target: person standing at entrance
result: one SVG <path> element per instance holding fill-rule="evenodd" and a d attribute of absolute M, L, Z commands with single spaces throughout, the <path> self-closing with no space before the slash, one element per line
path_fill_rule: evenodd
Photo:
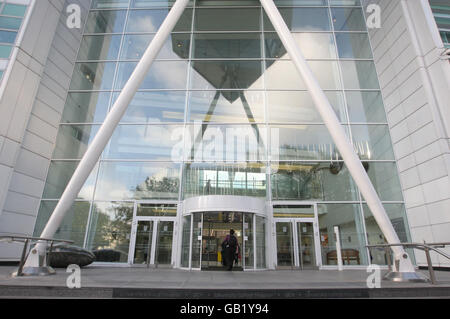
<path fill-rule="evenodd" d="M 230 271 L 232 270 L 235 259 L 239 251 L 239 248 L 238 241 L 234 234 L 235 233 L 233 229 L 232 230 L 231 228 L 229 236 L 228 234 L 222 244 L 222 249 L 223 253 L 222 255 L 224 263 L 224 266 Z"/>

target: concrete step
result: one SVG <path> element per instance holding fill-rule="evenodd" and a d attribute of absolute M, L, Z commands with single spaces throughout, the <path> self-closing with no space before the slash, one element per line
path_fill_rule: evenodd
<path fill-rule="evenodd" d="M 335 298 L 365 299 L 380 298 L 446 298 L 450 299 L 450 287 L 446 286 L 441 286 L 409 288 L 380 288 L 376 289 L 360 288 L 323 288 L 313 289 L 309 288 L 301 289 L 179 289 L 143 288 L 129 288 L 113 287 L 109 288 L 99 287 L 89 287 L 77 289 L 71 289 L 63 287 L 39 286 L 6 286 L 0 286 L 0 298 L 72 298 L 93 299 L 129 298 L 136 299 L 147 298 L 152 299 L 156 298 L 171 299 L 282 299 Z"/>

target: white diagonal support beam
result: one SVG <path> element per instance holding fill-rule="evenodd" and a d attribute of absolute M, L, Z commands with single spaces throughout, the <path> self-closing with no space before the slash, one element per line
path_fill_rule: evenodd
<path fill-rule="evenodd" d="M 173 6 L 130 77 L 92 142 L 79 164 L 68 184 L 43 231 L 41 237 L 44 238 L 52 238 L 60 226 L 66 213 L 70 209 L 83 185 L 94 168 L 117 126 L 122 118 L 140 86 L 148 73 L 153 62 L 176 25 L 190 0 L 177 0 Z M 37 267 L 42 266 L 45 261 L 46 243 L 38 243 L 33 249 L 24 267 Z"/>
<path fill-rule="evenodd" d="M 304 81 L 317 109 L 323 120 L 350 173 L 353 178 L 385 237 L 390 244 L 400 243 L 399 237 L 395 231 L 389 218 L 372 184 L 370 179 L 352 145 L 338 119 L 331 105 L 301 52 L 273 0 L 260 0 L 263 7 L 274 27 L 284 46 L 291 58 L 301 77 Z M 402 247 L 397 246 L 393 248 L 395 258 L 398 262 L 398 269 L 395 271 L 410 273 L 414 273 L 415 269 L 408 255 Z"/>

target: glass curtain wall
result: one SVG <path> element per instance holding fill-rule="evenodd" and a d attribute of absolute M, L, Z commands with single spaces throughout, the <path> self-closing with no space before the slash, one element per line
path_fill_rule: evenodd
<path fill-rule="evenodd" d="M 444 0 L 430 0 L 430 5 L 436 21 L 441 37 L 446 48 L 450 48 L 450 5 L 448 1 Z"/>
<path fill-rule="evenodd" d="M 17 44 L 19 32 L 21 30 L 28 11 L 29 1 L 2 0 L 0 3 L 0 83 L 3 79 L 3 76 L 8 66 L 10 58 L 12 57 L 13 48 Z"/>
<path fill-rule="evenodd" d="M 270 201 L 313 201 L 323 204 L 325 208 L 319 211 L 320 228 L 326 230 L 340 224 L 338 216 L 345 216 L 346 232 L 353 233 L 349 247 L 358 251 L 360 265 L 368 262 L 363 207 L 364 202 L 292 62 L 258 1 L 196 1 L 190 3 L 155 61 L 98 163 L 78 197 L 76 211 L 82 210 L 86 217 L 73 222 L 68 219 L 59 236 L 75 237 L 75 232 L 85 232 L 84 241 L 76 237 L 80 244 L 90 249 L 118 249 L 125 255 L 132 217 L 127 208 L 136 200 L 180 200 L 201 195 L 236 195 L 260 197 Z M 388 127 L 362 8 L 357 0 L 286 0 L 275 2 L 355 147 L 383 201 L 403 205 L 403 201 Z M 140 58 L 166 16 L 174 1 L 132 0 L 94 0 L 87 19 L 47 179 L 37 225 L 44 225 L 77 165 Z M 125 239 L 113 239 L 112 230 L 119 222 Z M 323 255 L 328 252 L 331 233 L 322 235 Z M 257 234 L 269 231 L 262 220 L 256 220 Z M 265 261 L 258 252 L 257 267 L 264 268 Z M 256 242 L 257 251 L 261 251 L 266 242 Z M 183 265 L 190 256 L 183 255 Z M 99 226 L 96 219 L 105 221 Z"/>

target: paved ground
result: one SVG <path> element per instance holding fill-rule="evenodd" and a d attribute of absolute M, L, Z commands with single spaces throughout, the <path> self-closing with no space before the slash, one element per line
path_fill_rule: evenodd
<path fill-rule="evenodd" d="M 13 278 L 9 275 L 16 269 L 12 267 L 0 267 L 0 296 L 17 296 L 21 294 L 55 296 L 98 297 L 149 297 L 181 297 L 192 296 L 192 292 L 199 292 L 198 297 L 219 297 L 221 292 L 225 298 L 228 291 L 252 291 L 252 296 L 269 297 L 289 297 L 314 296 L 313 292 L 321 292 L 320 296 L 340 296 L 344 292 L 353 293 L 355 297 L 373 296 L 367 289 L 366 281 L 368 273 L 362 270 L 345 270 L 341 272 L 332 270 L 276 271 L 242 272 L 207 271 L 201 272 L 169 269 L 90 267 L 82 269 L 81 278 L 81 284 L 83 289 L 78 291 L 76 296 L 66 288 L 66 282 L 69 275 L 64 269 L 58 269 L 56 275 L 45 277 L 29 277 Z M 378 291 L 379 296 L 390 296 L 385 292 L 401 291 L 400 297 L 409 291 L 415 291 L 412 297 L 433 296 L 450 297 L 450 272 L 436 271 L 438 285 L 434 286 L 428 283 L 397 283 L 386 281 L 381 282 L 381 289 L 370 289 L 370 291 Z M 213 291 L 217 295 L 210 295 Z M 422 272 L 427 275 L 427 271 Z"/>

